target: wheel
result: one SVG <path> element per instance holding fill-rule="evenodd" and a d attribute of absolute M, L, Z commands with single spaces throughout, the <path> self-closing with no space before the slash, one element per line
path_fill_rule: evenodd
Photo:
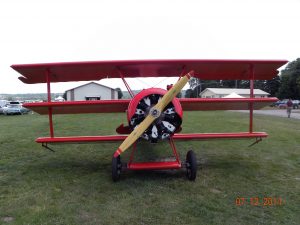
<path fill-rule="evenodd" d="M 196 154 L 191 150 L 187 152 L 186 159 L 186 174 L 188 179 L 192 181 L 194 181 L 196 179 L 197 171 L 197 165 Z"/>
<path fill-rule="evenodd" d="M 120 155 L 117 157 L 113 157 L 112 160 L 112 178 L 114 182 L 118 181 L 120 179 L 120 175 L 122 167 Z"/>

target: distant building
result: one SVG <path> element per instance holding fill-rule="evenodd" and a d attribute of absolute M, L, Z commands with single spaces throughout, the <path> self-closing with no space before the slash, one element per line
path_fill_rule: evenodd
<path fill-rule="evenodd" d="M 59 102 L 65 101 L 65 99 L 61 96 L 59 96 L 55 98 L 54 101 Z"/>
<path fill-rule="evenodd" d="M 66 100 L 69 101 L 76 101 L 97 100 L 105 100 L 118 99 L 118 93 L 115 89 L 93 82 L 91 82 L 77 87 L 75 87 L 66 91 Z"/>
<path fill-rule="evenodd" d="M 205 90 L 200 93 L 201 98 L 222 98 L 233 93 L 243 97 L 248 98 L 250 97 L 250 89 L 239 89 L 221 88 L 206 88 Z M 269 96 L 270 94 L 266 92 L 259 89 L 254 89 L 254 97 L 257 98 L 265 98 Z"/>

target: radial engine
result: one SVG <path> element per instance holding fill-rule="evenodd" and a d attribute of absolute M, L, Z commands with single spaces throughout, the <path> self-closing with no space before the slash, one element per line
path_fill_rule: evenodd
<path fill-rule="evenodd" d="M 181 128 L 182 119 L 183 113 L 182 108 L 178 99 L 174 98 L 161 113 L 159 117 L 151 124 L 141 137 L 146 140 L 150 141 L 152 143 L 156 143 L 160 140 L 168 139 L 170 137 L 176 132 L 180 132 Z M 127 116 L 130 129 L 133 130 L 142 122 L 149 113 L 152 107 L 158 103 L 162 97 L 167 91 L 159 88 L 151 88 L 147 89 L 144 89 L 133 98 L 128 107 Z"/>

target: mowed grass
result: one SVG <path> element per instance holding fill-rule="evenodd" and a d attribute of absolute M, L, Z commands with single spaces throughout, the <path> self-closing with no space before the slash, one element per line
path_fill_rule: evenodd
<path fill-rule="evenodd" d="M 195 182 L 188 181 L 185 176 L 185 170 L 136 172 L 130 171 L 123 172 L 120 182 L 113 183 L 111 179 L 111 158 L 119 143 L 77 144 L 51 145 L 55 153 L 46 150 L 34 141 L 37 136 L 48 136 L 48 117 L 32 114 L 21 116 L 0 116 L 0 224 L 250 224 L 300 224 L 300 120 L 256 115 L 254 120 L 255 130 L 268 132 L 270 136 L 259 144 L 248 147 L 254 140 L 234 140 L 188 141 L 176 143 L 181 157 L 184 161 L 187 150 L 194 149 L 198 158 L 198 176 Z M 56 136 L 81 135 L 102 135 L 113 134 L 116 127 L 127 119 L 124 114 L 86 114 L 82 115 L 55 115 L 55 132 Z M 228 132 L 247 131 L 249 119 L 247 114 L 232 112 L 184 112 L 183 132 Z M 167 144 L 163 143 L 154 146 L 147 143 L 140 143 L 137 155 L 139 159 L 171 156 L 171 152 Z M 282 205 L 263 206 L 263 197 L 282 198 Z M 260 206 L 250 205 L 250 198 L 259 198 Z M 238 197 L 247 199 L 243 206 L 235 205 Z M 130 153 L 126 152 L 122 157 L 125 161 Z"/>

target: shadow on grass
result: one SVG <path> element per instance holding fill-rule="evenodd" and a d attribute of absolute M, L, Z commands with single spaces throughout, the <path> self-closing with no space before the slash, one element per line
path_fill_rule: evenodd
<path fill-rule="evenodd" d="M 171 180 L 186 179 L 185 170 L 185 168 L 181 168 L 183 169 L 169 170 L 149 170 L 133 171 L 127 170 L 121 173 L 121 181 L 123 180 L 127 180 L 134 179 L 140 181 L 147 181 L 152 180 L 150 181 L 167 180 Z"/>
<path fill-rule="evenodd" d="M 110 170 L 110 163 L 108 162 L 102 163 L 104 162 L 100 162 L 89 160 L 83 159 L 85 160 L 64 159 L 60 159 L 57 158 L 53 159 L 48 159 L 47 161 L 37 162 L 35 164 L 27 165 L 27 167 L 24 167 L 24 172 L 28 173 L 32 173 L 36 174 L 40 171 L 55 172 L 60 173 L 64 171 L 68 172 L 71 171 L 74 173 L 81 174 L 92 173 L 97 172 L 101 170 Z"/>
<path fill-rule="evenodd" d="M 218 157 L 217 161 L 212 160 L 214 159 L 208 159 L 210 160 L 203 163 L 200 163 L 201 168 L 204 169 L 208 168 L 209 169 L 222 169 L 227 170 L 225 169 L 232 170 L 253 169 L 255 170 L 256 166 L 257 168 L 257 163 L 250 162 L 245 160 L 224 159 L 219 159 Z"/>
<path fill-rule="evenodd" d="M 46 177 L 56 178 L 55 177 L 75 178 L 80 176 L 98 173 L 100 179 L 109 179 L 111 175 L 111 160 L 105 157 L 101 160 L 97 159 L 85 158 L 80 159 L 75 157 L 65 158 L 54 157 L 49 159 L 49 158 L 29 164 L 23 165 L 21 174 L 29 177 L 33 177 L 43 179 Z M 198 157 L 198 178 L 201 178 L 202 173 L 207 173 L 211 174 L 213 170 L 219 171 L 225 174 L 238 174 L 242 172 L 246 172 L 250 174 L 255 174 L 259 169 L 259 164 L 244 158 L 233 155 L 211 155 L 207 156 Z M 170 170 L 154 170 L 132 171 L 125 169 L 121 174 L 121 180 L 134 179 L 141 181 L 147 181 L 151 180 L 155 181 L 164 180 L 182 179 L 187 180 L 186 175 L 186 170 L 184 167 L 180 169 Z M 219 172 L 215 172 L 215 174 L 219 174 Z"/>
<path fill-rule="evenodd" d="M 40 179 L 44 179 L 47 177 L 64 177 L 71 176 L 70 177 L 75 177 L 97 173 L 99 173 L 99 179 L 101 176 L 104 180 L 111 176 L 111 162 L 106 160 L 101 161 L 70 159 L 65 159 L 53 158 L 46 161 L 39 162 L 29 165 L 23 167 L 22 176 L 35 177 Z M 134 179 L 138 181 L 147 181 L 151 180 L 155 181 L 160 180 L 186 179 L 186 168 L 181 169 L 167 170 L 153 170 L 133 171 L 125 169 L 121 172 L 121 180 L 129 180 Z M 44 175 L 47 174 L 47 176 Z"/>
<path fill-rule="evenodd" d="M 200 173 L 204 173 L 206 177 L 209 176 L 215 176 L 219 177 L 226 176 L 237 176 L 235 177 L 241 176 L 245 178 L 257 179 L 255 177 L 262 175 L 265 171 L 262 171 L 261 165 L 257 162 L 243 157 L 239 157 L 234 155 L 224 155 L 220 156 L 216 155 L 209 155 L 206 159 L 206 157 L 200 159 L 200 166 L 198 163 L 198 173 L 200 168 L 201 169 Z"/>

